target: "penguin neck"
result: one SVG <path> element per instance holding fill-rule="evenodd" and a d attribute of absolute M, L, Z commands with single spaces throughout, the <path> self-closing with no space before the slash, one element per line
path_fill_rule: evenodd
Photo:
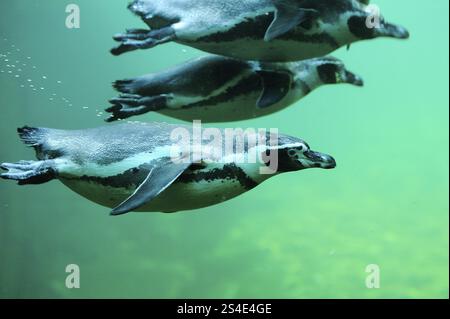
<path fill-rule="evenodd" d="M 348 19 L 356 13 L 353 11 L 347 11 L 338 16 L 337 21 L 332 24 L 326 24 L 324 27 L 324 31 L 332 37 L 336 43 L 338 47 L 348 45 L 360 39 L 356 38 L 350 31 L 348 27 Z M 339 28 L 335 28 L 336 25 L 342 26 Z"/>
<path fill-rule="evenodd" d="M 302 91 L 301 95 L 304 96 L 308 95 L 310 93 L 324 84 L 315 70 L 310 69 L 308 70 L 304 70 L 300 72 L 295 76 L 294 80 L 299 89 Z"/>
<path fill-rule="evenodd" d="M 278 174 L 276 173 L 274 174 L 269 168 L 262 163 L 256 163 L 252 164 L 248 163 L 250 164 L 239 164 L 240 168 L 244 171 L 247 176 L 258 185 L 262 183 L 268 179 Z"/>

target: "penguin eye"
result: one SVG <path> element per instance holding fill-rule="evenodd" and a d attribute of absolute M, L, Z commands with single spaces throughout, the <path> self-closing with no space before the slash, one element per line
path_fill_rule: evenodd
<path fill-rule="evenodd" d="M 292 157 L 296 156 L 296 151 L 292 149 L 291 148 L 288 152 L 288 154 L 291 158 Z"/>

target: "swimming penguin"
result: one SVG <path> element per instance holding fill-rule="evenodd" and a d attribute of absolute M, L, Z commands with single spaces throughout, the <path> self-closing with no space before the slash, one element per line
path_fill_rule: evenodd
<path fill-rule="evenodd" d="M 220 56 L 211 55 L 197 59 L 163 72 L 126 80 L 116 81 L 114 87 L 124 94 L 109 101 L 114 105 L 105 111 L 112 113 L 109 122 L 153 111 L 186 121 L 201 120 L 205 122 L 226 122 L 244 120 L 271 114 L 287 107 L 305 96 L 318 87 L 325 84 L 348 83 L 358 86 L 363 86 L 363 79 L 348 71 L 340 60 L 330 57 L 319 58 L 297 62 L 272 63 L 268 62 L 248 62 Z"/>
<path fill-rule="evenodd" d="M 300 139 L 270 132 L 263 134 L 248 132 L 232 134 L 217 129 L 216 131 L 229 139 L 211 138 L 211 127 L 198 140 L 193 127 L 161 123 L 131 124 L 127 123 L 91 129 L 70 131 L 54 129 L 25 127 L 18 129 L 21 139 L 36 150 L 38 161 L 21 161 L 15 164 L 7 163 L 1 164 L 1 168 L 8 171 L 0 175 L 2 179 L 16 180 L 20 185 L 45 183 L 54 179 L 58 179 L 67 186 L 84 197 L 103 206 L 114 208 L 111 215 L 118 215 L 133 211 L 175 212 L 205 207 L 226 201 L 250 190 L 270 177 L 281 173 L 313 168 L 333 169 L 337 164 L 331 156 L 312 151 L 306 142 Z M 262 161 L 256 161 L 256 155 L 261 155 Z M 259 139 L 264 135 L 266 139 Z"/>
<path fill-rule="evenodd" d="M 136 0 L 128 6 L 132 12 L 141 17 L 152 30 L 138 29 L 131 29 L 123 34 L 118 34 L 113 38 L 122 44 L 110 51 L 115 55 L 138 49 L 150 48 L 172 41 L 212 53 L 245 60 L 270 61 L 297 61 L 326 55 L 342 46 L 347 46 L 356 41 L 384 37 L 390 37 L 404 39 L 410 36 L 405 28 L 388 23 L 381 17 L 377 26 L 367 23 L 373 16 L 367 6 L 368 1 L 346 0 L 231 0 L 224 1 L 210 0 Z"/>

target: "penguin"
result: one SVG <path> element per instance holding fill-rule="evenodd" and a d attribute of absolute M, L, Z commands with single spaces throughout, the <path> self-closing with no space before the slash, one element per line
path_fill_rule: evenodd
<path fill-rule="evenodd" d="M 202 208 L 223 202 L 251 190 L 272 176 L 312 168 L 332 169 L 336 167 L 336 162 L 333 157 L 311 150 L 308 144 L 301 139 L 273 132 L 251 132 L 242 130 L 233 135 L 217 128 L 216 133 L 229 138 L 211 138 L 211 128 L 201 134 L 198 139 L 195 127 L 162 123 L 121 123 L 91 129 L 79 130 L 66 130 L 24 127 L 17 130 L 22 141 L 35 149 L 38 161 L 21 161 L 17 163 L 2 163 L 1 168 L 7 171 L 0 175 L 2 179 L 18 181 L 18 185 L 41 184 L 57 179 L 77 193 L 93 202 L 113 209 L 111 215 L 121 215 L 132 211 L 171 213 Z"/>
<path fill-rule="evenodd" d="M 186 121 L 202 120 L 202 122 L 229 122 L 250 119 L 267 115 L 281 110 L 301 99 L 320 86 L 327 84 L 347 83 L 358 86 L 363 86 L 363 80 L 358 76 L 347 70 L 341 60 L 331 57 L 318 58 L 296 62 L 281 62 L 277 63 L 267 62 L 245 61 L 214 55 L 210 55 L 196 59 L 162 72 L 131 79 L 116 81 L 113 85 L 122 95 L 109 101 L 113 105 L 105 111 L 113 114 L 106 121 L 110 122 L 153 111 L 175 118 Z"/>
<path fill-rule="evenodd" d="M 150 29 L 131 29 L 113 38 L 121 44 L 111 50 L 112 54 L 119 55 L 129 51 L 151 48 L 172 41 L 211 53 L 246 60 L 281 62 L 303 60 L 327 55 L 339 48 L 361 40 L 366 40 L 381 37 L 390 37 L 404 39 L 409 38 L 409 33 L 405 28 L 386 22 L 382 16 L 379 24 L 375 26 L 368 22 L 373 16 L 367 5 L 369 1 L 359 0 L 231 0 L 224 1 L 210 0 L 135 0 L 128 6 L 131 11 L 143 19 Z"/>

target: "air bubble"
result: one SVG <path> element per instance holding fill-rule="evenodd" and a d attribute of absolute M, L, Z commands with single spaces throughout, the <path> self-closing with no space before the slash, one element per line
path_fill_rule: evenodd
<path fill-rule="evenodd" d="M 0 72 L 1 76 L 5 76 L 15 80 L 17 87 L 26 88 L 28 92 L 32 92 L 43 95 L 44 100 L 53 101 L 53 103 L 60 101 L 64 103 L 67 107 L 77 106 L 77 104 L 58 93 L 55 84 L 59 85 L 64 84 L 62 80 L 54 79 L 52 75 L 45 74 L 35 58 L 27 55 L 26 50 L 21 50 L 13 41 L 0 37 L 0 44 L 2 39 L 9 42 L 4 45 L 0 50 Z M 30 69 L 33 69 L 34 73 L 27 74 Z M 89 108 L 86 106 L 81 108 L 87 110 Z"/>

